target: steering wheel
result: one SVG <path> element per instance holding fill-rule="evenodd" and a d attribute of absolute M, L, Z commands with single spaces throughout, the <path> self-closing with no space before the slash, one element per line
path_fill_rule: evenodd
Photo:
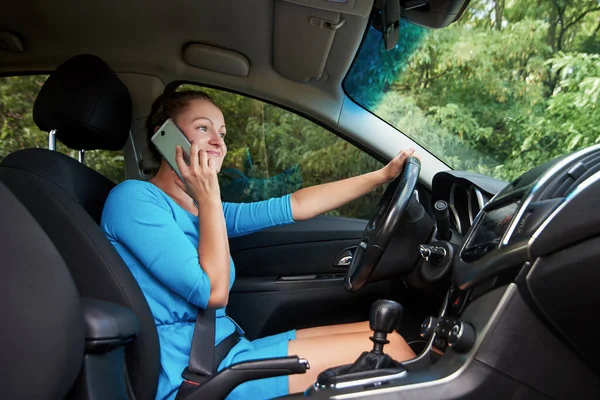
<path fill-rule="evenodd" d="M 376 212 L 368 223 L 362 236 L 361 241 L 356 250 L 344 281 L 344 288 L 350 292 L 356 292 L 364 286 L 383 255 L 410 202 L 417 183 L 421 165 L 419 159 L 415 157 L 408 157 L 401 175 L 390 184 L 380 200 Z"/>

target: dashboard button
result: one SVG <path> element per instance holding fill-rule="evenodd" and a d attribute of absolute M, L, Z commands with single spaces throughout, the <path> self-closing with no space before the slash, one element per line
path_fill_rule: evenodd
<path fill-rule="evenodd" d="M 454 325 L 450 332 L 451 336 L 458 336 L 458 335 L 460 331 L 460 326 L 458 325 Z"/>
<path fill-rule="evenodd" d="M 445 349 L 447 345 L 446 341 L 442 338 L 437 337 L 437 338 L 434 339 L 433 346 L 440 350 L 445 350 Z"/>
<path fill-rule="evenodd" d="M 456 321 L 454 325 L 451 329 L 450 334 L 448 337 L 448 346 L 452 347 L 456 351 L 460 353 L 464 353 L 469 351 L 475 343 L 476 335 L 474 327 L 469 323 L 458 321 Z"/>
<path fill-rule="evenodd" d="M 431 316 L 427 318 L 426 318 L 421 325 L 420 334 L 421 337 L 427 340 L 428 339 L 432 336 L 436 329 L 437 325 L 437 320 L 435 317 Z"/>

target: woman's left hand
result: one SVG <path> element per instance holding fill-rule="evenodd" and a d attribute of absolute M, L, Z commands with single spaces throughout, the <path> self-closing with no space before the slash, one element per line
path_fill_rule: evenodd
<path fill-rule="evenodd" d="M 403 150 L 399 153 L 384 167 L 380 170 L 384 177 L 385 183 L 389 183 L 399 176 L 402 172 L 407 158 L 411 156 L 420 157 L 415 154 L 415 150 L 412 148 L 409 149 Z"/>

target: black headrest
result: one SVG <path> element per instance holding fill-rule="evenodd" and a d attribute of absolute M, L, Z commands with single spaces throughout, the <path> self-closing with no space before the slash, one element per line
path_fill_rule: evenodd
<path fill-rule="evenodd" d="M 78 150 L 92 150 L 96 149 L 119 150 L 124 146 L 130 128 L 132 113 L 132 103 L 130 93 L 126 87 L 106 63 L 95 55 L 82 54 L 74 57 L 61 64 L 48 78 L 37 97 L 33 108 L 33 119 L 40 129 L 46 131 L 57 130 L 57 139 L 70 148 Z"/>

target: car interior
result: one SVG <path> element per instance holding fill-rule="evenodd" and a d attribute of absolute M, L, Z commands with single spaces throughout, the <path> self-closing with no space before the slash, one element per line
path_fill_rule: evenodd
<path fill-rule="evenodd" d="M 138 283 L 99 227 L 103 206 L 115 182 L 86 165 L 86 157 L 96 151 L 122 151 L 126 179 L 148 180 L 155 165 L 149 152 L 145 123 L 152 103 L 161 93 L 191 84 L 240 95 L 277 106 L 314 123 L 383 164 L 407 147 L 415 148 L 420 158 L 409 158 L 401 175 L 373 202 L 373 210 L 367 219 L 326 215 L 229 239 L 237 274 L 226 311 L 252 339 L 288 330 L 369 320 L 374 343 L 365 343 L 365 352 L 385 353 L 386 335 L 397 329 L 418 356 L 390 367 L 354 372 L 341 368 L 320 374 L 313 386 L 280 398 L 480 399 L 600 399 L 600 355 L 589 319 L 599 307 L 600 214 L 594 211 L 600 192 L 600 143 L 579 149 L 532 168 L 509 182 L 471 171 L 452 169 L 424 146 L 357 103 L 344 88 L 344 81 L 376 18 L 381 42 L 389 49 L 397 44 L 402 21 L 441 31 L 461 19 L 469 0 L 201 0 L 166 3 L 153 0 L 62 2 L 27 1 L 4 3 L 0 17 L 0 76 L 48 74 L 30 111 L 36 126 L 48 135 L 48 146 L 17 150 L 0 159 L 0 272 L 0 310 L 5 319 L 0 334 L 0 393 L 10 399 L 154 399 L 160 367 L 159 344 L 154 318 Z M 179 398 L 223 399 L 238 385 L 249 380 L 306 372 L 311 362 L 298 355 L 235 364 L 213 375 Z M 58 151 L 58 143 L 77 157 Z"/>

